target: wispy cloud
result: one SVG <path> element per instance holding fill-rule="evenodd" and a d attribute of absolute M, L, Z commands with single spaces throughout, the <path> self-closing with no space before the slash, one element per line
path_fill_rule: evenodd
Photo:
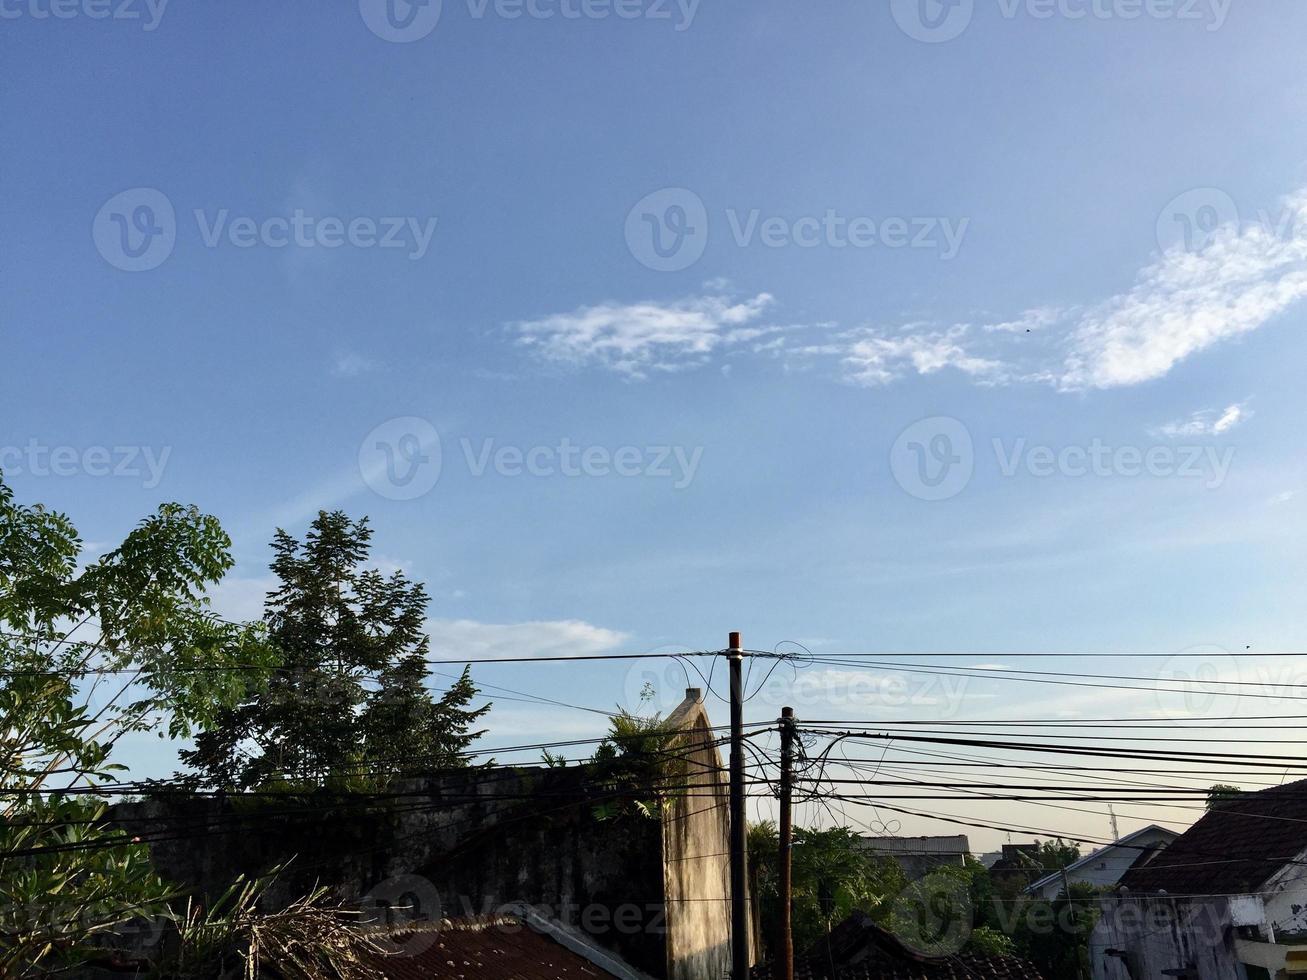
<path fill-rule="evenodd" d="M 432 657 L 439 659 L 474 658 L 478 659 L 503 657 L 526 660 L 549 656 L 565 656 L 607 653 L 629 640 L 627 633 L 593 625 L 581 620 L 553 620 L 503 624 L 492 624 L 469 619 L 428 619 L 426 628 L 431 640 Z"/>
<path fill-rule="evenodd" d="M 1287 235 L 1262 223 L 1228 224 L 1214 231 L 1209 244 L 1199 252 L 1186 251 L 1178 244 L 1141 271 L 1135 287 L 1088 312 L 1075 327 L 1060 383 L 1066 389 L 1105 388 L 1136 384 L 1165 376 L 1181 360 L 1221 342 L 1255 330 L 1307 295 L 1307 205 L 1307 190 L 1286 199 L 1286 211 L 1291 217 Z"/>
<path fill-rule="evenodd" d="M 1154 430 L 1156 434 L 1169 438 L 1188 438 L 1221 436 L 1252 417 L 1254 413 L 1248 408 L 1246 403 L 1238 403 L 1229 406 L 1223 410 L 1210 409 L 1195 412 L 1186 418 L 1174 420 L 1158 427 Z"/>
<path fill-rule="evenodd" d="M 1068 392 L 1129 386 L 1161 378 L 1186 359 L 1259 328 L 1307 296 L 1307 188 L 1285 199 L 1278 221 L 1233 222 L 1206 235 L 1204 248 L 1192 252 L 1179 243 L 1146 263 L 1128 290 L 1087 306 L 1033 305 L 1012 318 L 974 317 L 959 323 L 935 321 L 857 326 L 823 323 L 775 325 L 763 317 L 775 303 L 770 292 L 739 301 L 719 293 L 729 284 L 709 282 L 704 294 L 673 301 L 600 304 L 511 324 L 520 344 L 550 360 L 579 365 L 598 365 L 634 379 L 707 365 L 719 354 L 779 358 L 787 369 L 813 369 L 827 363 L 842 380 L 864 386 L 883 386 L 910 376 L 931 376 L 953 368 L 982 385 L 1039 383 Z M 1223 433 L 1249 417 L 1242 405 L 1170 424 L 1178 435 Z"/>
<path fill-rule="evenodd" d="M 980 379 L 997 380 L 1004 373 L 1004 365 L 999 361 L 968 353 L 961 345 L 970 328 L 960 325 L 943 332 L 906 334 L 895 336 L 879 335 L 869 331 L 849 344 L 841 360 L 845 378 L 855 383 L 870 386 L 886 384 L 900 377 L 910 369 L 921 375 L 929 375 L 949 367 Z"/>
<path fill-rule="evenodd" d="M 680 370 L 705 364 L 713 352 L 729 344 L 757 341 L 762 335 L 756 322 L 773 301 L 771 294 L 761 293 L 750 299 L 735 301 L 719 295 L 702 295 L 671 302 L 608 303 L 512 324 L 522 345 L 548 359 L 577 365 L 596 364 L 633 378 L 647 377 L 650 372 Z"/>
<path fill-rule="evenodd" d="M 1296 498 L 1300 493 L 1297 489 L 1282 491 L 1276 494 L 1269 500 L 1269 504 L 1273 506 L 1281 505 L 1289 502 Z"/>
<path fill-rule="evenodd" d="M 340 378 L 351 378 L 378 370 L 380 366 L 377 362 L 363 355 L 350 351 L 338 351 L 334 354 L 331 369 L 332 376 Z"/>
<path fill-rule="evenodd" d="M 1038 307 L 1026 311 L 1014 320 L 983 324 L 984 331 L 991 333 L 1030 333 L 1044 329 L 1065 319 L 1068 315 L 1068 311 L 1053 307 Z"/>

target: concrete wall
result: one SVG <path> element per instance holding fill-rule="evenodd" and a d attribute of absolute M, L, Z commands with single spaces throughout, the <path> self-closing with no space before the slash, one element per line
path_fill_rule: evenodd
<path fill-rule="evenodd" d="M 696 746 L 684 769 L 689 792 L 673 800 L 665 813 L 663 824 L 664 885 L 668 918 L 668 980 L 713 980 L 728 975 L 731 963 L 730 933 L 729 792 L 708 718 L 698 700 L 691 700 L 668 719 L 686 732 L 683 743 L 687 751 Z"/>
<path fill-rule="evenodd" d="M 1103 917 L 1090 936 L 1089 951 L 1094 980 L 1169 980 L 1182 975 L 1174 971 L 1191 968 L 1197 971 L 1193 980 L 1245 980 L 1234 953 L 1234 935 L 1225 901 L 1187 901 L 1160 897 L 1105 901 Z M 1113 956 L 1108 950 L 1124 951 L 1127 957 Z"/>
<path fill-rule="evenodd" d="M 1090 938 L 1090 955 L 1095 980 L 1168 980 L 1177 975 L 1173 971 L 1192 965 L 1197 971 L 1197 980 L 1247 980 L 1241 964 L 1283 963 L 1288 943 L 1301 947 L 1299 940 L 1307 928 L 1307 883 L 1297 865 L 1288 865 L 1256 895 L 1187 899 L 1162 896 L 1131 896 L 1104 900 L 1104 914 Z M 1126 971 L 1121 957 L 1109 956 L 1108 949 L 1125 950 L 1137 968 L 1132 975 Z M 1239 938 L 1238 927 L 1250 927 L 1258 932 L 1262 941 Z"/>
<path fill-rule="evenodd" d="M 305 814 L 277 815 L 290 808 L 281 800 L 260 805 L 209 799 L 154 800 L 115 808 L 127 832 L 168 837 L 150 845 L 154 864 L 166 879 L 194 887 L 212 899 L 238 875 L 258 876 L 289 861 L 263 904 L 275 908 L 321 884 L 330 888 L 333 898 L 365 907 L 413 906 L 412 917 L 425 920 L 491 913 L 504 904 L 527 903 L 546 916 L 576 927 L 648 974 L 663 976 L 667 965 L 661 827 L 657 821 L 634 818 L 598 822 L 580 798 L 577 770 L 524 769 L 489 773 L 470 772 L 403 786 L 406 796 L 369 809 L 355 801 Z"/>

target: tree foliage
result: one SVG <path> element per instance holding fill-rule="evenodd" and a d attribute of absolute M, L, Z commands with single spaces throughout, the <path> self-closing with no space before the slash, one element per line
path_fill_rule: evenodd
<path fill-rule="evenodd" d="M 116 778 L 124 768 L 111 760 L 114 745 L 127 734 L 154 730 L 180 737 L 213 720 L 226 702 L 263 682 L 270 657 L 259 630 L 221 622 L 210 614 L 205 591 L 231 567 L 230 542 L 216 520 L 191 507 L 167 503 L 132 530 L 119 547 L 88 561 L 76 528 L 66 516 L 37 505 L 19 505 L 0 474 L 0 937 L 0 976 L 42 975 L 92 956 L 98 937 L 131 918 L 158 906 L 169 890 L 150 870 L 146 848 L 118 833 L 105 819 L 105 801 L 88 792 Z"/>
<path fill-rule="evenodd" d="M 269 683 L 249 689 L 239 705 L 226 709 L 197 737 L 195 750 L 182 756 L 207 785 L 244 788 L 279 781 L 318 783 L 328 779 L 380 779 L 431 769 L 465 766 L 465 748 L 482 733 L 472 729 L 490 707 L 470 708 L 478 693 L 466 669 L 438 699 L 425 686 L 430 641 L 423 630 L 428 600 L 424 587 L 397 570 L 388 576 L 367 567 L 372 533 L 367 520 L 351 521 L 343 512 L 321 512 L 302 543 L 280 529 L 274 539 L 272 569 L 279 583 L 266 599 L 264 622 L 278 665 Z"/>
<path fill-rule="evenodd" d="M 1207 792 L 1206 809 L 1210 811 L 1241 797 L 1244 793 L 1239 787 L 1227 784 L 1217 784 L 1211 786 Z"/>
<path fill-rule="evenodd" d="M 792 925 L 795 949 L 801 951 L 812 948 L 829 930 L 857 909 L 880 921 L 887 918 L 890 904 L 908 883 L 898 863 L 866 850 L 858 834 L 845 826 L 825 830 L 794 828 L 791 856 L 793 904 Z M 777 887 L 779 837 L 776 825 L 769 820 L 751 827 L 748 842 L 752 888 L 759 902 L 762 933 L 765 939 L 777 934 L 780 911 Z"/>

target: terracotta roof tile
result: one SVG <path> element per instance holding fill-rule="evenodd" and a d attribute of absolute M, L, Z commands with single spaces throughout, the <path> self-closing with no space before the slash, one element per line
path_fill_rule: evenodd
<path fill-rule="evenodd" d="M 1163 890 L 1173 895 L 1242 893 L 1256 890 L 1287 863 L 1296 859 L 1307 847 L 1307 779 L 1235 798 L 1206 814 L 1186 832 L 1143 867 L 1134 867 L 1122 878 L 1121 885 L 1135 892 L 1155 892 Z"/>
<path fill-rule="evenodd" d="M 403 953 L 378 958 L 370 964 L 389 980 L 557 980 L 615 980 L 613 975 L 518 920 L 499 919 L 495 920 L 466 920 L 442 923 L 441 928 L 393 934 L 394 943 Z"/>

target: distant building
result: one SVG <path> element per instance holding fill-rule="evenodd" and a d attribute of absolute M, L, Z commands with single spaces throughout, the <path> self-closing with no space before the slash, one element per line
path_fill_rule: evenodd
<path fill-rule="evenodd" d="M 895 859 L 910 880 L 920 879 L 939 866 L 964 867 L 970 852 L 968 838 L 964 835 L 937 837 L 862 837 L 862 847 L 876 855 Z"/>
<path fill-rule="evenodd" d="M 1102 888 L 1115 886 L 1130 869 L 1148 863 L 1157 851 L 1168 846 L 1180 836 L 1177 832 L 1155 825 L 1150 825 L 1098 850 L 1060 870 L 1056 870 L 1043 876 L 1027 887 L 1027 893 L 1051 901 L 1063 895 L 1065 884 L 1087 884 Z"/>
<path fill-rule="evenodd" d="M 1102 900 L 1102 917 L 1091 935 L 1089 948 L 1094 980 L 1266 980 L 1307 976 L 1307 779 L 1254 793 L 1247 793 L 1219 805 L 1150 860 L 1127 871 L 1117 892 Z"/>

